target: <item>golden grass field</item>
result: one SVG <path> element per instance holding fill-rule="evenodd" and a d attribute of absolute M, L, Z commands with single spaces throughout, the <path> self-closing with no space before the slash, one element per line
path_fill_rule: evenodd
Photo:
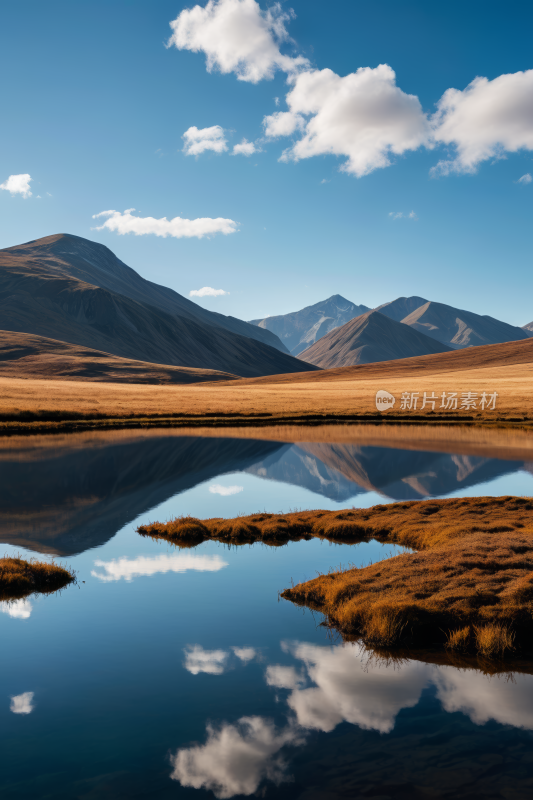
<path fill-rule="evenodd" d="M 375 539 L 384 543 L 401 545 L 417 551 L 392 557 L 366 567 L 334 571 L 285 590 L 281 597 L 322 612 L 330 625 L 349 638 L 355 636 L 374 646 L 443 644 L 456 651 L 473 651 L 489 657 L 503 657 L 518 649 L 531 650 L 533 623 L 533 499 L 516 497 L 482 497 L 407 502 L 341 511 L 308 511 L 277 515 L 262 513 L 230 519 L 198 519 L 187 517 L 142 526 L 137 529 L 141 535 L 165 539 L 180 547 L 193 547 L 211 538 L 229 545 L 243 545 L 258 541 L 271 546 L 281 546 L 290 541 L 319 538 L 339 543 L 353 543 Z"/>
<path fill-rule="evenodd" d="M 145 417 L 177 415 L 197 421 L 202 417 L 206 425 L 226 424 L 230 416 L 238 425 L 262 422 L 304 422 L 326 415 L 339 421 L 362 417 L 407 421 L 465 420 L 480 423 L 502 420 L 533 423 L 533 338 L 525 341 L 475 348 L 432 356 L 307 373 L 186 385 L 157 385 L 108 383 L 104 382 L 0 378 L 0 419 L 7 423 L 19 420 L 28 412 L 42 419 L 42 412 L 54 413 L 58 420 L 74 415 L 114 419 L 135 415 Z M 480 397 L 482 392 L 498 394 L 495 410 L 479 409 L 442 411 L 437 401 L 434 412 L 429 405 L 424 409 L 420 408 L 424 391 L 440 398 L 443 392 L 460 393 L 473 392 Z M 385 389 L 398 398 L 394 408 L 380 416 L 375 407 L 375 395 L 379 389 Z M 417 410 L 400 410 L 400 399 L 403 392 L 419 392 Z"/>

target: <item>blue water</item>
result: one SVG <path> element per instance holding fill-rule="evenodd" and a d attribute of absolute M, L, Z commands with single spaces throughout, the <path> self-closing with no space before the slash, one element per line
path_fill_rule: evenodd
<path fill-rule="evenodd" d="M 161 449 L 152 465 L 145 449 L 138 472 L 130 450 L 122 454 L 100 442 L 44 443 L 29 452 L 11 447 L 3 456 L 2 537 L 6 554 L 57 553 L 77 571 L 78 583 L 57 594 L 0 606 L 1 665 L 0 670 L 0 797 L 5 798 L 222 798 L 250 796 L 312 800 L 361 797 L 386 798 L 531 798 L 533 794 L 533 675 L 488 678 L 476 670 L 433 665 L 410 658 L 397 665 L 374 662 L 356 646 L 331 637 L 318 616 L 278 598 L 280 590 L 340 565 L 364 565 L 399 551 L 377 543 L 338 546 L 316 540 L 271 549 L 260 544 L 230 549 L 212 541 L 186 551 L 137 535 L 136 525 L 186 512 L 202 517 L 297 508 L 361 506 L 391 500 L 390 494 L 441 482 L 445 491 L 458 479 L 447 457 L 419 454 L 416 461 L 401 451 L 353 453 L 366 467 L 363 487 L 342 472 L 302 450 L 286 449 L 283 462 L 265 463 L 277 453 L 243 453 L 244 464 L 235 464 L 237 444 L 222 459 L 217 445 L 189 442 L 185 455 L 172 441 L 164 469 L 175 455 L 176 471 L 161 472 Z M 460 476 L 478 474 L 481 481 L 465 487 L 462 494 L 532 494 L 532 477 L 526 464 L 495 461 L 470 462 L 470 474 L 459 456 Z M 378 484 L 380 463 L 386 465 L 385 487 L 394 487 L 388 495 Z M 198 463 L 191 458 L 204 447 L 206 451 Z"/>

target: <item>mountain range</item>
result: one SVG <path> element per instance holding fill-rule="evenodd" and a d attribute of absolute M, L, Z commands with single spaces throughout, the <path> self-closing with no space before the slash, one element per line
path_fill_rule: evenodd
<path fill-rule="evenodd" d="M 404 326 L 403 332 L 388 327 L 376 317 L 368 317 L 369 308 L 363 305 L 355 305 L 338 294 L 325 301 L 288 314 L 250 321 L 254 324 L 277 333 L 293 354 L 306 362 L 325 368 L 339 367 L 442 352 L 448 348 L 455 349 L 520 340 L 533 336 L 533 323 L 520 328 L 486 315 L 481 315 L 441 303 L 429 301 L 419 296 L 401 297 L 377 307 L 374 311 Z M 404 335 L 406 327 L 447 347 L 436 350 L 426 340 Z M 360 316 L 361 324 L 351 324 Z"/>
<path fill-rule="evenodd" d="M 334 295 L 326 300 L 298 311 L 284 315 L 270 317 L 260 320 L 251 320 L 250 324 L 275 333 L 286 346 L 292 355 L 296 356 L 332 330 L 341 326 L 358 316 L 370 310 L 367 306 L 354 304 L 339 295 Z"/>
<path fill-rule="evenodd" d="M 533 322 L 520 328 L 485 315 L 481 315 L 416 296 L 398 298 L 371 310 L 337 295 L 292 313 L 247 322 L 207 310 L 172 290 L 147 280 L 121 261 L 106 246 L 70 234 L 58 234 L 0 250 L 0 376 L 161 383 L 181 383 L 283 375 L 411 358 L 421 358 L 477 346 L 516 342 L 533 337 Z"/>
<path fill-rule="evenodd" d="M 247 377 L 302 371 L 302 364 L 293 357 L 274 334 L 242 321 L 205 310 L 172 290 L 147 281 L 122 262 L 105 246 L 76 236 L 58 234 L 0 251 L 0 329 L 21 334 L 30 334 L 92 349 L 123 358 L 165 365 L 226 372 L 238 376 Z"/>

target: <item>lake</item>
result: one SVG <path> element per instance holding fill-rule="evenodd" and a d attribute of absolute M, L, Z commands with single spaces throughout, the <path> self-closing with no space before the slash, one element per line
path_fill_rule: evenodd
<path fill-rule="evenodd" d="M 184 550 L 137 535 L 139 524 L 183 514 L 206 517 L 298 509 L 363 507 L 398 500 L 475 495 L 533 495 L 533 454 L 485 449 L 482 455 L 458 444 L 456 451 L 368 444 L 318 441 L 312 429 L 296 443 L 248 438 L 183 436 L 169 430 L 10 438 L 0 440 L 0 536 L 6 554 L 57 556 L 77 571 L 78 582 L 53 595 L 0 604 L 1 665 L 0 674 L 0 796 L 4 798 L 228 798 L 250 796 L 304 800 L 478 798 L 513 800 L 533 797 L 533 664 L 522 663 L 503 675 L 486 675 L 472 663 L 456 666 L 431 654 L 404 654 L 396 660 L 377 659 L 354 643 L 344 643 L 320 624 L 321 617 L 278 598 L 278 593 L 294 583 L 341 565 L 362 565 L 393 555 L 399 548 L 374 542 L 339 546 L 314 539 L 272 548 L 259 544 L 231 549 L 212 541 Z"/>

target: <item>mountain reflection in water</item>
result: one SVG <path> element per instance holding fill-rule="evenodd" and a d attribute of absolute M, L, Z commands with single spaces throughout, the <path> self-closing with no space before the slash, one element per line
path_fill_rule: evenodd
<path fill-rule="evenodd" d="M 358 645 L 323 646 L 295 641 L 280 643 L 284 664 L 268 664 L 263 677 L 283 705 L 285 718 L 282 722 L 251 714 L 230 723 L 207 724 L 205 743 L 180 748 L 172 757 L 172 777 L 183 786 L 211 790 L 218 799 L 257 793 L 268 797 L 268 783 L 277 785 L 276 797 L 328 798 L 355 797 L 526 797 L 533 784 L 530 753 L 533 725 L 533 675 L 519 674 L 489 677 L 477 670 L 405 660 L 394 668 L 388 663 L 370 658 Z M 184 667 L 194 674 L 204 671 L 219 676 L 232 667 L 232 651 L 204 651 L 197 646 L 187 649 Z M 329 733 L 342 726 L 335 740 L 313 737 L 316 733 Z M 411 715 L 416 719 L 417 734 L 406 735 Z M 440 731 L 429 725 L 429 717 L 442 716 Z M 285 795 L 281 785 L 296 781 L 297 786 Z M 475 725 L 476 744 L 464 739 Z M 485 727 L 485 731 L 478 729 L 491 721 L 508 728 Z M 427 730 L 432 735 L 425 736 L 424 716 L 428 717 Z M 471 782 L 475 780 L 476 794 L 470 794 Z M 401 732 L 394 732 L 402 714 Z M 382 737 L 363 735 L 363 731 L 377 733 Z M 424 697 L 426 708 L 417 710 Z M 197 657 L 191 668 L 191 652 Z M 449 718 L 443 713 L 464 715 Z M 509 758 L 515 771 L 509 771 Z M 513 753 L 505 752 L 510 743 Z M 490 751 L 499 748 L 497 757 Z"/>
<path fill-rule="evenodd" d="M 405 500 L 444 495 L 531 467 L 525 462 L 486 457 L 346 444 L 316 443 L 292 444 L 244 439 L 187 437 L 161 431 L 150 434 L 123 431 L 111 434 L 96 433 L 54 437 L 11 438 L 0 442 L 0 513 L 2 520 L 1 541 L 41 552 L 73 555 L 104 544 L 129 522 L 169 499 L 224 474 L 242 472 L 263 479 L 300 487 L 341 504 L 372 491 L 392 500 Z"/>

